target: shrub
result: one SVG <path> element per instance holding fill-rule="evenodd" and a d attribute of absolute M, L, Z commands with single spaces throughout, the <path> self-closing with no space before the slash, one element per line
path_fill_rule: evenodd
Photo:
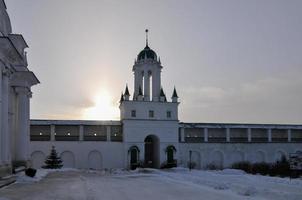
<path fill-rule="evenodd" d="M 206 169 L 209 170 L 222 170 L 222 167 L 213 163 L 209 163 L 211 164 L 206 165 Z"/>
<path fill-rule="evenodd" d="M 137 168 L 144 168 L 143 162 L 141 161 L 136 162 L 138 163 L 131 163 L 130 166 L 130 170 L 135 170 Z"/>
<path fill-rule="evenodd" d="M 265 175 L 269 174 L 269 172 L 271 168 L 271 164 L 263 162 L 259 162 L 261 163 L 256 163 L 252 164 L 251 168 L 252 166 L 251 173 L 254 174 L 258 174 Z"/>
<path fill-rule="evenodd" d="M 269 175 L 273 176 L 277 176 L 286 177 L 291 175 L 290 165 L 288 160 L 287 160 L 285 156 L 282 156 L 281 160 L 277 161 L 276 163 L 272 164 Z"/>
<path fill-rule="evenodd" d="M 163 162 L 162 164 L 161 162 L 160 169 L 165 169 L 167 164 L 167 162 Z"/>
<path fill-rule="evenodd" d="M 36 174 L 37 170 L 32 168 L 29 168 L 25 170 L 25 174 L 30 177 L 33 178 Z"/>
<path fill-rule="evenodd" d="M 175 163 L 168 163 L 166 166 L 166 168 L 172 168 L 177 167 L 177 164 Z"/>
<path fill-rule="evenodd" d="M 237 162 L 232 164 L 231 168 L 233 169 L 237 169 L 245 171 L 247 173 L 251 173 L 252 166 L 250 162 L 246 161 L 240 161 L 242 162 Z"/>
<path fill-rule="evenodd" d="M 192 161 L 187 163 L 188 168 L 193 169 L 196 167 L 196 163 Z"/>
<path fill-rule="evenodd" d="M 164 162 L 160 165 L 160 169 L 166 169 L 170 168 L 177 167 L 177 160 L 175 160 L 171 163 L 167 163 L 166 161 Z"/>
<path fill-rule="evenodd" d="M 290 176 L 292 178 L 300 178 L 298 177 L 302 176 L 302 171 L 300 170 L 292 170 Z"/>
<path fill-rule="evenodd" d="M 133 164 L 133 162 L 130 166 L 130 169 L 133 170 L 134 170 L 139 167 L 139 164 L 135 163 L 137 164 Z"/>
<path fill-rule="evenodd" d="M 251 164 L 251 163 L 243 161 L 244 162 L 239 162 L 232 164 L 232 166 L 231 168 L 235 169 L 239 169 L 244 171 L 248 173 L 265 175 L 276 176 L 284 177 L 288 177 L 292 175 L 292 171 L 290 170 L 290 166 L 289 162 L 284 155 L 282 158 L 276 162 L 271 164 L 270 163 L 266 163 L 264 162 Z"/>

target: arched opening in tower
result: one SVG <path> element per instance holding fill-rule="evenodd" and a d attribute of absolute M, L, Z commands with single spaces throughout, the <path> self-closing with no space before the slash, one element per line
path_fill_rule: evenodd
<path fill-rule="evenodd" d="M 152 100 L 153 94 L 152 92 L 153 88 L 153 81 L 152 83 L 153 79 L 152 73 L 153 72 L 149 71 L 149 82 L 150 90 L 149 88 L 150 94 L 149 93 L 150 97 L 150 100 Z"/>
<path fill-rule="evenodd" d="M 144 141 L 145 143 L 145 158 L 144 163 L 145 167 L 154 168 L 159 168 L 160 164 L 159 146 L 159 139 L 157 136 L 153 135 L 150 135 L 146 137 Z"/>

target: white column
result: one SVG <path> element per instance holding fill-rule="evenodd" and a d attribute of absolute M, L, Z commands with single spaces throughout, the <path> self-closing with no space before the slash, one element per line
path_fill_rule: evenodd
<path fill-rule="evenodd" d="M 152 86 L 152 101 L 159 101 L 159 95 L 157 89 L 157 79 L 158 79 L 157 75 L 156 70 L 153 70 L 152 73 L 152 84 L 151 82 Z"/>
<path fill-rule="evenodd" d="M 208 128 L 204 128 L 204 142 L 208 142 Z"/>
<path fill-rule="evenodd" d="M 79 127 L 79 140 L 82 141 L 84 140 L 84 127 L 85 126 L 81 125 Z"/>
<path fill-rule="evenodd" d="M 247 131 L 248 138 L 248 142 L 251 142 L 252 141 L 251 132 L 251 128 L 248 128 Z"/>
<path fill-rule="evenodd" d="M 1 128 L 3 124 L 3 120 L 2 105 L 2 100 L 3 96 L 2 91 L 2 66 L 0 66 L 0 126 Z M 0 128 L 0 152 L 4 151 L 2 150 L 3 146 L 3 140 L 2 138 L 3 132 Z M 2 154 L 0 153 L 0 166 L 3 163 L 2 158 Z"/>
<path fill-rule="evenodd" d="M 267 130 L 268 138 L 268 142 L 272 142 L 272 133 L 270 128 L 268 129 Z"/>
<path fill-rule="evenodd" d="M 226 128 L 226 142 L 230 142 L 230 128 Z"/>
<path fill-rule="evenodd" d="M 150 99 L 150 77 L 148 71 L 144 71 L 144 101 L 149 101 Z"/>
<path fill-rule="evenodd" d="M 134 72 L 134 88 L 135 86 L 134 91 L 134 97 L 135 99 L 138 94 L 139 90 L 139 86 L 141 83 L 141 75 L 139 71 L 139 70 L 136 69 Z"/>
<path fill-rule="evenodd" d="M 159 101 L 160 90 L 161 86 L 160 79 L 161 78 L 160 75 L 160 69 L 157 69 L 152 71 L 152 100 L 155 101 Z"/>
<path fill-rule="evenodd" d="M 139 80 L 138 78 L 138 85 L 137 91 L 138 93 L 139 89 L 140 86 L 143 93 L 143 73 L 144 72 L 140 71 L 138 73 Z"/>
<path fill-rule="evenodd" d="M 287 132 L 288 138 L 288 142 L 291 142 L 291 129 L 288 129 Z"/>
<path fill-rule="evenodd" d="M 8 118 L 9 106 L 8 101 L 9 103 L 9 85 L 8 80 L 9 82 L 9 76 L 8 72 L 1 73 L 2 75 L 2 82 L 1 86 L 2 94 L 2 104 L 1 113 L 2 119 L 1 130 L 2 134 L 1 143 L 1 152 L 2 162 L 7 163 L 5 164 L 9 163 L 10 146 L 9 135 Z"/>
<path fill-rule="evenodd" d="M 107 125 L 109 126 L 106 126 L 106 130 L 107 142 L 110 142 L 111 140 L 111 126 Z"/>
<path fill-rule="evenodd" d="M 134 72 L 134 96 L 138 94 L 138 72 L 136 69 Z"/>
<path fill-rule="evenodd" d="M 29 131 L 29 102 L 29 98 L 31 94 L 29 90 L 27 88 L 23 87 L 16 87 L 15 90 L 17 94 L 17 120 L 16 127 L 17 125 L 16 140 L 16 161 L 28 161 L 29 159 L 29 144 L 30 140 Z"/>

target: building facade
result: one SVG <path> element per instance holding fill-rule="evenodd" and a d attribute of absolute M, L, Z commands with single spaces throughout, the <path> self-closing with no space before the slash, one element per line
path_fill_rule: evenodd
<path fill-rule="evenodd" d="M 28 166 L 30 162 L 30 151 L 29 153 L 30 139 L 29 129 L 30 125 L 29 112 L 29 101 L 31 97 L 31 87 L 39 82 L 34 73 L 29 70 L 25 50 L 28 47 L 22 35 L 18 34 L 13 34 L 9 17 L 6 8 L 5 2 L 0 0 L 0 82 L 0 178 L 11 174 L 13 167 L 24 166 Z"/>
<path fill-rule="evenodd" d="M 139 53 L 132 69 L 134 76 L 134 90 L 131 96 L 127 85 L 120 101 L 120 121 L 95 121 L 61 120 L 31 120 L 31 137 L 30 148 L 32 165 L 37 168 L 41 167 L 53 144 L 60 153 L 63 160 L 64 167 L 70 167 L 92 169 L 115 168 L 134 168 L 141 165 L 156 168 L 167 166 L 187 166 L 188 162 L 193 162 L 196 168 L 203 169 L 212 166 L 219 168 L 228 167 L 233 163 L 240 161 L 261 162 L 273 162 L 290 153 L 302 151 L 302 125 L 251 124 L 200 123 L 180 123 L 178 117 L 178 97 L 175 87 L 172 96 L 169 101 L 161 85 L 161 72 L 163 68 L 160 60 L 156 53 L 148 46 L 147 40 L 145 48 Z"/>

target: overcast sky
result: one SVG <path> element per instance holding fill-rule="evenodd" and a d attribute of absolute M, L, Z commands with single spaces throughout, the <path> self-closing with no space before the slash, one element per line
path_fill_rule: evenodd
<path fill-rule="evenodd" d="M 127 82 L 131 93 L 133 93 L 133 77 L 132 68 L 135 57 L 145 46 L 145 28 L 149 28 L 149 45 L 160 57 L 163 65 L 162 78 L 163 87 L 170 100 L 174 84 L 180 97 L 179 118 L 185 122 L 237 122 L 260 123 L 302 123 L 302 0 L 210 0 L 206 1 L 160 0 L 115 1 L 111 0 L 6 0 L 14 32 L 23 34 L 29 46 L 28 53 L 29 68 L 35 72 L 42 84 L 33 87 L 33 97 L 31 103 L 31 118 L 68 119 L 87 119 L 82 110 L 95 107 L 94 96 L 105 93 L 111 95 L 115 114 L 107 118 L 118 119 L 118 99 Z"/>

